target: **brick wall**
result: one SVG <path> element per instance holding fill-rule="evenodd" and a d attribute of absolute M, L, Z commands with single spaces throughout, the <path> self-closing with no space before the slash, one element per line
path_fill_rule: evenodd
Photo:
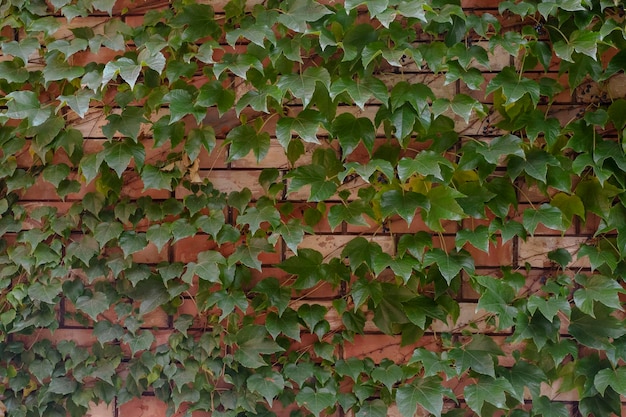
<path fill-rule="evenodd" d="M 511 265 L 515 268 L 528 266 L 527 288 L 536 288 L 544 277 L 555 273 L 554 266 L 546 254 L 554 248 L 563 247 L 573 252 L 596 231 L 597 221 L 592 218 L 583 223 L 576 219 L 565 233 L 540 226 L 533 236 L 524 241 L 516 237 L 506 242 L 499 239 L 487 253 L 468 247 L 474 259 L 477 270 L 487 273 L 503 265 Z M 258 177 L 264 167 L 284 169 L 289 165 L 284 153 L 274 136 L 268 156 L 259 163 L 251 156 L 228 163 L 228 148 L 221 146 L 228 132 L 240 121 L 232 110 L 221 116 L 215 111 L 205 116 L 217 132 L 217 145 L 211 154 L 201 153 L 198 169 L 199 178 L 209 178 L 216 187 L 226 193 L 249 188 L 254 200 L 265 193 L 258 183 Z M 300 247 L 314 248 L 325 256 L 339 254 L 346 243 L 357 236 L 366 236 L 391 254 L 395 253 L 398 240 L 405 233 L 429 230 L 417 216 L 410 226 L 398 217 L 382 228 L 378 225 L 362 226 L 343 224 L 333 230 L 325 219 L 315 226 L 316 234 L 306 236 Z M 347 342 L 339 354 L 343 357 L 369 357 L 377 362 L 385 358 L 400 362 L 406 362 L 417 345 L 401 346 L 399 337 L 382 334 L 371 324 L 364 335 L 358 335 L 352 344 Z M 453 325 L 437 324 L 420 340 L 419 345 L 434 350 L 439 349 L 437 333 L 450 332 L 457 337 L 464 337 L 459 331 L 468 323 L 478 320 L 477 331 L 490 333 L 510 351 L 516 347 L 504 343 L 508 333 L 498 331 L 479 320 L 484 313 L 476 308 L 477 295 L 465 280 L 459 296 L 461 311 L 459 322 Z M 428 84 L 438 97 L 451 97 L 459 93 L 468 94 L 491 106 L 493 97 L 484 94 L 484 90 L 468 90 L 457 82 L 445 85 L 442 75 L 426 71 L 410 62 L 405 62 L 402 69 L 392 69 L 381 78 L 390 86 L 401 79 Z M 193 262 L 198 252 L 213 248 L 215 244 L 202 233 L 159 249 L 152 244 L 133 255 L 134 261 L 153 265 L 162 262 Z M 549 72 L 536 71 L 538 75 L 559 80 L 566 88 L 555 100 L 550 113 L 564 124 L 573 119 L 593 100 L 597 100 L 592 83 L 582 85 L 575 91 L 569 91 L 563 75 L 558 73 L 558 62 L 554 62 Z M 63 212 L 96 188 L 93 183 L 85 185 L 79 191 L 61 199 L 52 185 L 39 179 L 21 198 L 20 203 L 28 213 L 41 206 L 52 206 Z M 122 405 L 94 405 L 90 411 L 91 417 L 165 417 L 166 406 L 149 393 L 140 399 L 134 399 Z M 32 335 L 17 337 L 29 343 L 45 338 L 55 341 L 72 339 L 80 346 L 91 347 L 96 341 L 91 330 L 68 318 L 66 310 L 72 306 L 61 304 L 59 312 L 60 328 L 54 332 L 40 330 Z M 76 118 L 68 123 L 84 135 L 86 152 L 100 149 L 106 140 L 101 127 L 106 123 L 102 109 L 91 108 L 84 118 Z M 181 187 L 171 191 L 143 190 L 141 179 L 129 170 L 123 177 L 124 184 L 123 193 L 132 199 L 147 195 L 158 201 L 184 198 L 187 192 Z M 119 16 L 124 9 L 123 19 L 130 26 L 140 25 L 147 10 L 168 6 L 164 0 L 119 0 L 112 13 Z M 493 138 L 501 133 L 494 125 L 499 116 L 492 114 L 486 119 L 455 120 L 461 132 L 468 138 Z M 263 272 L 253 272 L 254 281 L 271 275 L 285 280 L 287 274 L 273 266 L 290 256 L 291 251 L 279 242 L 272 253 L 262 254 Z M 157 344 L 165 342 L 173 329 L 173 317 L 158 309 L 147 316 L 143 326 L 154 330 Z M 294 305 L 313 302 L 328 306 L 343 290 L 322 285 L 294 296 Z M 487 222 L 467 219 L 460 223 L 450 222 L 444 225 L 444 232 L 434 237 L 436 245 L 454 247 L 454 235 L 459 229 Z M 497 50 L 491 57 L 490 68 L 482 68 L 487 83 L 502 67 L 520 64 L 506 52 Z M 533 188 L 523 188 L 518 191 L 520 217 L 525 208 L 545 202 L 547 197 Z M 75 18 L 69 23 L 58 17 L 64 28 L 88 26 L 96 30 L 110 18 L 106 14 Z M 316 204 L 306 202 L 308 194 L 302 191 L 288 194 L 286 183 L 282 193 L 295 207 L 291 215 L 297 217 Z M 463 0 L 464 9 L 478 13 L 489 12 L 498 16 L 498 0 Z M 163 159 L 167 149 L 152 149 L 152 133 L 146 124 L 141 136 L 147 152 L 146 159 L 153 162 Z M 111 60 L 116 54 L 103 47 L 101 54 L 79 53 L 73 59 L 73 65 Z M 545 394 L 574 408 L 576 397 L 572 392 L 558 393 L 554 387 L 545 387 Z M 371 99 L 363 110 L 353 106 L 341 110 L 373 118 L 379 103 Z M 180 311 L 197 316 L 193 329 L 201 331 L 203 324 L 194 304 L 187 298 Z M 625 77 L 614 77 L 608 86 L 615 95 L 624 96 Z M 18 167 L 28 168 L 34 161 L 26 149 L 17 156 Z M 367 162 L 369 155 L 362 146 L 349 156 L 349 161 Z M 462 397 L 462 382 L 452 380 L 449 385 Z M 224 1 L 209 1 L 218 14 L 223 12 Z M 326 317 L 333 328 L 341 326 L 340 317 Z M 514 27 L 520 23 L 501 16 L 502 25 Z M 355 200 L 360 180 L 355 180 L 349 187 Z M 206 80 L 202 74 L 197 74 L 193 81 L 199 86 Z M 236 215 L 227 211 L 226 218 L 236 226 Z M 588 270 L 590 265 L 580 260 L 574 267 Z M 266 131 L 273 135 L 276 127 L 270 122 L 265 125 Z M 243 84 L 235 88 L 239 97 L 246 91 Z M 384 143 L 384 136 L 381 130 L 375 146 Z M 63 37 L 71 33 L 61 29 L 54 36 Z M 301 110 L 295 105 L 288 110 L 295 115 Z M 38 227 L 37 222 L 23 225 L 25 229 Z M 31 60 L 28 64 L 32 69 L 41 63 Z M 140 230 L 146 230 L 149 224 L 145 222 L 139 225 Z M 502 364 L 511 364 L 513 360 L 509 355 Z M 327 209 L 338 201 L 332 198 L 327 204 Z M 65 156 L 59 152 L 54 159 L 61 161 Z M 255 113 L 248 109 L 243 111 L 251 118 Z M 314 145 L 308 145 L 307 154 L 313 153 Z M 303 335 L 302 344 L 310 343 L 310 339 Z M 209 413 L 194 412 L 194 416 L 201 417 Z M 391 409 L 390 415 L 398 415 L 397 410 Z"/>

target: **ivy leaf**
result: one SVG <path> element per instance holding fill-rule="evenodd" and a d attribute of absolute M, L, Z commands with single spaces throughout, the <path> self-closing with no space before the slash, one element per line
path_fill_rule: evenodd
<path fill-rule="evenodd" d="M 150 330 L 144 330 L 134 335 L 128 333 L 121 339 L 127 343 L 131 351 L 131 355 L 135 355 L 137 352 L 149 350 L 155 340 L 155 336 Z"/>
<path fill-rule="evenodd" d="M 96 292 L 91 295 L 84 295 L 79 297 L 76 302 L 76 307 L 80 310 L 86 313 L 92 320 L 96 321 L 98 315 L 110 308 L 110 304 L 105 294 L 101 292 Z"/>
<path fill-rule="evenodd" d="M 146 233 L 146 237 L 148 241 L 156 246 L 158 251 L 161 251 L 164 246 L 169 242 L 172 237 L 172 233 L 170 227 L 166 224 L 154 224 L 149 227 Z"/>
<path fill-rule="evenodd" d="M 201 85 L 196 101 L 196 105 L 204 107 L 210 107 L 216 105 L 221 115 L 232 109 L 235 101 L 235 93 L 229 89 L 225 89 L 221 83 L 217 81 L 212 81 Z"/>
<path fill-rule="evenodd" d="M 57 98 L 60 101 L 60 105 L 68 105 L 73 111 L 77 113 L 79 117 L 83 118 L 89 109 L 90 100 L 96 95 L 92 91 L 84 89 L 82 89 L 72 95 L 61 95 Z"/>
<path fill-rule="evenodd" d="M 193 42 L 197 40 L 209 36 L 220 29 L 215 19 L 213 9 L 211 6 L 204 4 L 189 4 L 184 6 L 176 16 L 170 20 L 171 26 L 177 28 L 185 27 L 182 36 L 183 41 Z"/>
<path fill-rule="evenodd" d="M 310 102 L 316 89 L 317 84 L 319 83 L 326 87 L 327 91 L 330 87 L 330 75 L 327 69 L 323 67 L 310 67 L 301 73 L 289 74 L 283 75 L 276 84 L 278 88 L 284 92 L 289 90 L 295 98 L 302 100 L 302 104 L 306 109 Z M 311 0 L 296 0 L 299 1 L 313 1 Z"/>
<path fill-rule="evenodd" d="M 348 93 L 358 107 L 364 110 L 367 102 L 373 97 L 385 104 L 388 102 L 388 90 L 384 83 L 379 79 L 372 77 L 367 77 L 355 80 L 349 77 L 343 77 L 333 82 L 330 89 L 330 96 L 333 100 L 340 94 L 344 92 Z"/>
<path fill-rule="evenodd" d="M 564 220 L 564 227 L 569 228 L 572 224 L 574 215 L 578 216 L 580 219 L 585 220 L 585 209 L 581 199 L 576 195 L 569 195 L 565 193 L 558 193 L 551 198 L 550 205 L 558 208 L 562 212 Z"/>
<path fill-rule="evenodd" d="M 512 392 L 513 390 L 509 382 L 503 378 L 492 378 L 481 376 L 476 384 L 471 384 L 465 387 L 464 392 L 464 396 L 467 403 L 470 408 L 475 411 L 478 415 L 482 415 L 482 408 L 485 403 L 493 404 L 496 408 L 507 408 L 506 403 L 506 397 L 505 392 Z"/>
<path fill-rule="evenodd" d="M 317 133 L 322 119 L 318 111 L 311 110 L 304 110 L 298 114 L 296 118 L 288 117 L 283 117 L 277 122 L 276 129 L 276 136 L 283 148 L 287 149 L 292 137 L 292 131 L 297 133 L 305 142 L 318 144 L 320 143 L 317 137 Z"/>
<path fill-rule="evenodd" d="M 116 140 L 114 141 L 105 143 L 103 153 L 104 160 L 117 174 L 120 179 L 123 173 L 130 164 L 133 157 L 137 155 L 136 160 L 140 166 L 145 158 L 145 151 L 143 147 L 129 140 L 120 141 Z"/>
<path fill-rule="evenodd" d="M 38 39 L 34 37 L 29 37 L 22 39 L 18 43 L 17 41 L 3 42 L 2 47 L 3 54 L 7 55 L 11 55 L 18 58 L 22 59 L 23 63 L 25 64 L 29 62 L 29 57 L 34 53 L 41 47 L 40 43 Z"/>
<path fill-rule="evenodd" d="M 231 130 L 226 137 L 226 143 L 230 144 L 228 161 L 232 161 L 244 158 L 251 150 L 256 157 L 257 163 L 264 159 L 268 152 L 270 147 L 270 137 L 268 133 L 264 132 L 258 133 L 251 125 L 240 125 Z"/>
<path fill-rule="evenodd" d="M 626 395 L 626 367 L 620 367 L 616 369 L 603 369 L 596 374 L 594 378 L 594 386 L 603 396 L 608 386 L 609 386 L 620 395 Z"/>
<path fill-rule="evenodd" d="M 314 22 L 327 15 L 332 13 L 329 9 L 313 0 L 291 0 L 286 10 L 278 16 L 278 21 L 293 31 L 300 33 L 305 33 L 307 30 L 307 22 Z"/>
<path fill-rule="evenodd" d="M 169 102 L 170 118 L 170 125 L 180 120 L 189 114 L 193 115 L 199 125 L 206 115 L 206 108 L 195 105 L 192 94 L 188 91 L 183 89 L 175 89 L 168 92 L 163 98 L 163 102 Z"/>
<path fill-rule="evenodd" d="M 350 264 L 350 268 L 354 271 L 363 263 L 373 270 L 379 257 L 383 254 L 382 249 L 377 243 L 368 241 L 365 237 L 357 237 L 349 242 L 344 248 L 341 255 L 348 258 Z"/>
<path fill-rule="evenodd" d="M 171 172 L 167 172 L 155 166 L 151 165 L 146 165 L 142 170 L 141 174 L 141 178 L 144 186 L 144 190 L 154 189 L 155 190 L 159 190 L 161 189 L 171 191 L 172 189 L 172 179 L 177 175 Z"/>
<path fill-rule="evenodd" d="M 494 360 L 497 355 L 502 355 L 502 351 L 492 338 L 482 335 L 477 334 L 472 337 L 472 341 L 464 347 L 459 347 L 452 349 L 449 353 L 449 357 L 455 361 L 456 370 L 458 375 L 469 369 L 481 374 L 490 376 L 495 379 L 495 373 Z M 503 390 L 497 392 L 501 392 L 504 398 Z M 501 401 L 504 405 L 504 400 Z"/>
<path fill-rule="evenodd" d="M 210 307 L 215 305 L 222 311 L 217 321 L 221 321 L 228 316 L 238 307 L 240 311 L 245 312 L 249 305 L 248 300 L 244 293 L 239 290 L 228 291 L 222 288 L 222 290 L 211 292 L 205 303 Z"/>
<path fill-rule="evenodd" d="M 101 247 L 104 247 L 110 240 L 116 239 L 120 236 L 124 229 L 121 223 L 115 221 L 110 222 L 104 222 L 97 225 L 94 231 L 94 235 L 93 236 Z"/>
<path fill-rule="evenodd" d="M 465 123 L 469 123 L 469 121 L 473 111 L 480 115 L 484 115 L 485 113 L 484 106 L 481 102 L 465 94 L 457 94 L 450 103 L 451 108 L 454 113 L 460 116 L 464 119 Z"/>
<path fill-rule="evenodd" d="M 418 208 L 430 209 L 429 200 L 422 194 L 409 191 L 390 190 L 386 192 L 381 196 L 380 205 L 381 215 L 385 218 L 387 218 L 394 214 L 398 214 L 410 225 L 412 222 Z"/>
<path fill-rule="evenodd" d="M 125 257 L 126 257 L 143 249 L 147 246 L 146 234 L 144 233 L 132 231 L 123 231 L 118 240 Z"/>
<path fill-rule="evenodd" d="M 261 266 L 262 264 L 258 257 L 261 253 L 273 251 L 273 247 L 263 238 L 252 238 L 248 243 L 239 245 L 236 250 L 228 259 L 228 264 L 233 266 L 236 262 L 240 262 L 248 267 L 256 269 L 260 271 L 262 270 Z"/>
<path fill-rule="evenodd" d="M 428 227 L 435 231 L 443 231 L 443 227 L 440 220 L 460 220 L 467 216 L 455 198 L 463 197 L 463 194 L 449 187 L 443 185 L 431 188 L 426 195 L 430 204 L 425 215 L 422 211 L 422 215 Z"/>
<path fill-rule="evenodd" d="M 391 123 L 395 129 L 395 135 L 403 145 L 405 140 L 413 131 L 414 126 L 417 119 L 417 116 L 413 108 L 406 104 L 405 104 L 393 112 L 390 118 Z"/>
<path fill-rule="evenodd" d="M 326 273 L 322 266 L 323 258 L 322 254 L 315 250 L 306 248 L 298 249 L 297 255 L 288 258 L 277 266 L 287 272 L 297 276 L 297 280 L 294 285 L 296 289 L 304 289 L 313 287 L 325 278 Z"/>
<path fill-rule="evenodd" d="M 5 95 L 8 100 L 7 107 L 6 116 L 15 119 L 28 119 L 30 126 L 38 126 L 44 123 L 50 117 L 51 112 L 49 107 L 43 107 L 35 93 L 31 91 L 15 91 Z"/>
<path fill-rule="evenodd" d="M 610 340 L 616 338 L 623 336 L 626 332 L 621 321 L 610 315 L 610 311 L 597 305 L 594 307 L 594 316 L 587 315 L 578 308 L 573 308 L 568 331 L 580 344 L 596 349 L 611 349 L 612 346 Z"/>
<path fill-rule="evenodd" d="M 424 254 L 424 265 L 430 265 L 435 264 L 448 284 L 457 276 L 461 269 L 465 269 L 469 273 L 474 272 L 474 263 L 472 258 L 467 253 L 459 252 L 449 254 L 438 248 L 434 248 Z"/>
<path fill-rule="evenodd" d="M 538 209 L 534 209 L 530 208 L 523 211 L 523 227 L 532 235 L 540 223 L 551 229 L 558 230 L 564 230 L 563 215 L 559 209 L 544 202 Z"/>
<path fill-rule="evenodd" d="M 549 398 L 544 395 L 540 396 L 540 397 L 533 399 L 533 415 L 540 415 L 546 417 L 569 417 L 570 413 L 568 409 L 564 403 L 550 400 Z"/>
<path fill-rule="evenodd" d="M 290 219 L 286 224 L 282 224 L 274 231 L 284 238 L 283 239 L 288 248 L 294 253 L 298 251 L 298 245 L 302 242 L 305 232 L 312 233 L 312 229 L 308 226 L 304 226 L 296 219 Z"/>
<path fill-rule="evenodd" d="M 295 399 L 299 406 L 304 406 L 317 417 L 320 415 L 323 410 L 334 405 L 337 399 L 336 394 L 332 392 L 327 388 L 321 388 L 314 390 L 310 387 L 306 386 L 297 394 Z"/>
<path fill-rule="evenodd" d="M 236 341 L 238 348 L 235 352 L 234 357 L 236 361 L 245 367 L 255 369 L 263 366 L 267 366 L 261 355 L 276 353 L 285 350 L 273 341 L 269 339 L 265 328 L 257 325 L 249 324 L 239 329 L 236 335 Z"/>
<path fill-rule="evenodd" d="M 595 302 L 601 303 L 610 308 L 617 310 L 622 310 L 619 294 L 625 292 L 621 285 L 615 280 L 605 276 L 596 274 L 589 277 L 579 274 L 575 278 L 577 283 L 582 286 L 574 292 L 574 301 L 577 307 L 584 313 L 594 317 L 594 306 Z"/>
<path fill-rule="evenodd" d="M 184 145 L 184 150 L 191 161 L 196 161 L 200 154 L 203 148 L 209 153 L 214 149 L 216 142 L 215 132 L 212 126 L 203 126 L 200 128 L 195 128 L 190 131 Z"/>
<path fill-rule="evenodd" d="M 386 417 L 388 408 L 383 401 L 378 399 L 367 401 L 362 405 L 356 413 L 354 417 Z"/>
<path fill-rule="evenodd" d="M 301 339 L 300 335 L 301 327 L 297 313 L 292 308 L 286 308 L 280 316 L 276 313 L 272 311 L 269 312 L 266 317 L 265 326 L 267 330 L 274 339 L 281 333 L 290 338 L 299 342 Z"/>
<path fill-rule="evenodd" d="M 267 222 L 274 228 L 279 226 L 281 222 L 280 214 L 274 206 L 263 206 L 262 208 L 252 207 L 247 207 L 244 213 L 237 217 L 237 225 L 248 225 L 251 233 L 255 234 L 260 227 L 262 223 Z"/>
<path fill-rule="evenodd" d="M 116 132 L 133 139 L 133 140 L 137 141 L 138 136 L 140 129 L 142 123 L 147 122 L 143 115 L 144 109 L 140 107 L 126 107 L 121 114 L 112 114 L 107 116 L 108 124 L 102 127 L 102 131 L 108 139 L 112 139 Z"/>
<path fill-rule="evenodd" d="M 618 262 L 614 253 L 609 250 L 605 248 L 601 248 L 597 246 L 589 245 L 582 245 L 577 253 L 577 257 L 580 259 L 586 256 L 589 260 L 592 271 L 597 269 L 603 265 L 606 265 L 612 272 L 617 268 Z"/>
<path fill-rule="evenodd" d="M 361 140 L 371 156 L 373 148 L 376 134 L 374 126 L 370 119 L 362 117 L 357 118 L 353 115 L 349 113 L 343 113 L 335 118 L 332 125 L 332 133 L 336 136 L 343 151 L 344 157 L 352 153 Z"/>
<path fill-rule="evenodd" d="M 77 381 L 69 377 L 57 377 L 50 380 L 48 387 L 48 392 L 55 394 L 64 395 L 72 394 L 78 389 L 78 385 Z"/>
<path fill-rule="evenodd" d="M 328 199 L 336 192 L 337 188 L 336 183 L 327 179 L 326 175 L 326 171 L 323 166 L 317 165 L 305 165 L 297 168 L 291 171 L 287 176 L 290 180 L 287 192 L 290 193 L 296 191 L 305 186 L 310 186 L 310 196 L 308 201 L 323 201 Z"/>
<path fill-rule="evenodd" d="M 3 79 L 10 83 L 22 83 L 28 80 L 29 76 L 29 72 L 19 63 L 15 61 L 5 61 L 0 63 L 0 73 Z"/>
<path fill-rule="evenodd" d="M 519 101 L 524 95 L 528 94 L 536 107 L 540 97 L 540 88 L 538 83 L 530 79 L 524 77 L 520 78 L 513 67 L 508 66 L 504 68 L 491 80 L 487 86 L 486 91 L 487 94 L 491 93 L 501 88 L 504 96 L 506 98 L 505 105 L 512 105 Z"/>
<path fill-rule="evenodd" d="M 408 385 L 403 386 L 399 388 L 396 393 L 396 403 L 401 414 L 405 417 L 412 417 L 416 414 L 418 405 L 421 405 L 424 409 L 438 417 L 440 417 L 443 407 L 443 396 L 446 395 L 455 398 L 451 391 L 443 386 L 441 378 L 436 376 L 430 376 L 432 377 L 420 378 Z"/>
<path fill-rule="evenodd" d="M 273 399 L 279 395 L 283 390 L 285 386 L 285 382 L 284 379 L 280 373 L 272 371 L 268 371 L 261 374 L 259 373 L 251 375 L 246 381 L 247 386 L 252 392 L 257 392 L 263 396 L 268 403 L 271 408 L 274 400 Z"/>
<path fill-rule="evenodd" d="M 560 58 L 566 61 L 575 62 L 572 58 L 572 53 L 577 52 L 586 55 L 593 59 L 597 59 L 597 47 L 599 40 L 599 35 L 597 32 L 586 30 L 576 30 L 570 34 L 569 39 L 556 41 L 553 45 L 554 53 Z"/>
<path fill-rule="evenodd" d="M 525 155 L 521 147 L 523 142 L 519 137 L 511 134 L 496 137 L 488 143 L 489 144 L 481 142 L 481 146 L 476 147 L 476 152 L 483 156 L 488 163 L 496 165 L 503 156 L 504 155 L 516 155 L 524 159 Z"/>
<path fill-rule="evenodd" d="M 398 381 L 402 380 L 403 376 L 402 368 L 395 364 L 391 364 L 385 367 L 381 366 L 377 366 L 374 370 L 372 370 L 370 375 L 374 381 L 381 382 L 391 392 L 394 386 Z"/>
<path fill-rule="evenodd" d="M 450 161 L 439 154 L 428 150 L 420 152 L 413 158 L 402 158 L 398 164 L 398 174 L 401 181 L 404 182 L 410 177 L 415 174 L 427 176 L 430 175 L 439 180 L 444 181 L 441 170 L 442 166 L 452 170 L 453 166 Z"/>

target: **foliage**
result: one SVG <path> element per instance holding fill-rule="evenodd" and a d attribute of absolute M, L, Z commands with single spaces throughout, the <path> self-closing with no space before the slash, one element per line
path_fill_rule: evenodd
<path fill-rule="evenodd" d="M 337 411 L 382 417 L 394 403 L 404 417 L 420 413 L 456 415 L 460 406 L 478 415 L 561 416 L 569 413 L 546 386 L 576 391 L 581 414 L 619 415 L 625 387 L 626 333 L 621 306 L 626 252 L 626 155 L 626 100 L 611 89 L 624 80 L 626 38 L 623 6 L 616 0 L 506 1 L 490 12 L 443 0 L 350 0 L 329 4 L 308 0 L 230 1 L 224 5 L 183 0 L 159 3 L 138 19 L 134 3 L 111 0 L 8 0 L 0 4 L 2 59 L 0 63 L 0 234 L 0 401 L 8 416 L 83 416 L 93 401 L 122 404 L 149 391 L 167 403 L 169 412 L 207 410 L 221 416 L 274 413 L 277 404 L 316 416 Z M 499 268 L 486 268 L 476 260 L 507 244 L 526 245 L 539 235 L 557 236 L 543 259 L 551 269 L 537 280 L 536 261 L 517 258 Z M 372 331 L 396 335 L 401 345 L 417 347 L 408 361 L 343 355 L 351 345 L 366 343 Z M 259 180 L 244 189 L 229 188 L 213 168 L 221 156 L 230 176 L 253 158 Z M 326 221 L 344 244 L 328 254 L 309 244 Z M 467 321 L 461 303 L 471 285 L 482 313 Z M 63 328 L 88 333 L 90 340 L 55 337 Z M 185 241 L 199 253 L 173 256 Z M 340 230 L 371 231 L 347 240 Z M 160 314 L 168 316 L 165 329 L 150 321 Z M 569 229 L 586 239 L 561 239 Z M 575 94 L 580 106 L 561 105 Z M 331 297 L 315 299 L 315 293 L 332 292 Z"/>

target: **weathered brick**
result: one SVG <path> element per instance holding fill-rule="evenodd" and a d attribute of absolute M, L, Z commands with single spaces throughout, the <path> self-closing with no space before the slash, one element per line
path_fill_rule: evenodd
<path fill-rule="evenodd" d="M 563 248 L 572 254 L 574 262 L 568 267 L 577 268 L 589 268 L 589 263 L 586 257 L 579 260 L 576 259 L 576 254 L 581 244 L 588 240 L 588 237 L 579 237 L 567 236 L 563 237 L 557 236 L 533 236 L 528 238 L 524 241 L 520 241 L 519 245 L 518 262 L 522 265 L 527 262 L 531 267 L 545 268 L 549 268 L 553 266 L 553 262 L 548 257 L 548 253 L 557 248 Z"/>

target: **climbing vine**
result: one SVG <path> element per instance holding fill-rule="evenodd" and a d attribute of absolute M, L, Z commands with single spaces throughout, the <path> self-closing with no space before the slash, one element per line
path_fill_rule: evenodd
<path fill-rule="evenodd" d="M 621 415 L 620 395 L 626 395 L 626 327 L 622 308 L 626 250 L 626 99 L 625 95 L 626 37 L 623 5 L 617 0 L 504 1 L 491 8 L 453 0 L 240 1 L 7 0 L 0 7 L 0 414 L 13 417 L 85 415 L 94 402 L 121 405 L 148 392 L 168 404 L 168 413 L 208 411 L 215 416 L 354 413 L 358 417 L 383 417 L 395 406 L 403 417 L 419 415 L 598 416 Z M 403 359 L 352 354 L 350 348 L 384 332 L 410 353 Z M 478 262 L 509 246 L 514 254 L 506 263 L 487 266 Z M 527 257 L 521 249 L 537 247 L 539 236 L 552 243 Z M 574 393 L 576 401 L 558 401 L 557 392 Z"/>

